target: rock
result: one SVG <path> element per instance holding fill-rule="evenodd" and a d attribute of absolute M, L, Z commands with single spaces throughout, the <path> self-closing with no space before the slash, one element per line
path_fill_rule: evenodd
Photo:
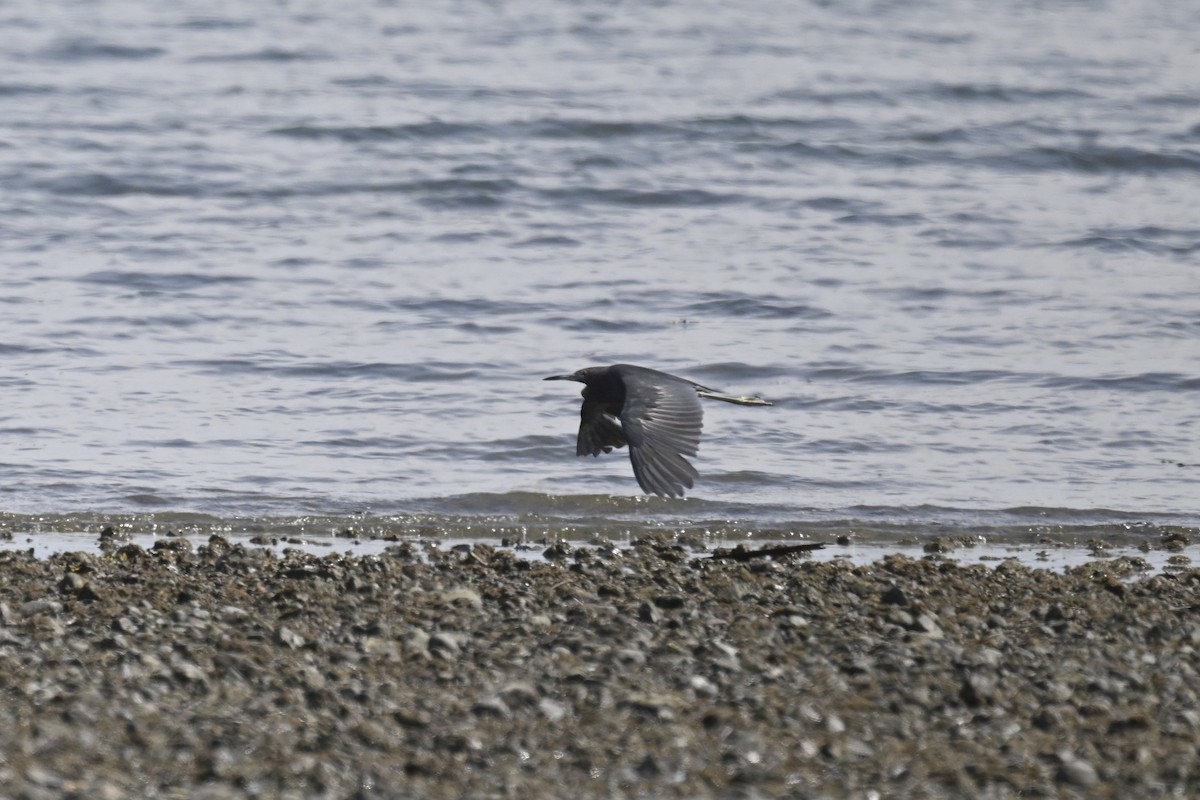
<path fill-rule="evenodd" d="M 638 617 L 641 622 L 652 624 L 656 624 L 661 620 L 662 616 L 656 605 L 646 602 L 642 602 L 638 609 Z"/>
<path fill-rule="evenodd" d="M 472 712 L 478 716 L 492 716 L 500 718 L 507 718 L 512 715 L 506 703 L 499 696 L 491 696 L 477 701 L 472 707 Z"/>
<path fill-rule="evenodd" d="M 468 587 L 457 587 L 442 593 L 442 601 L 448 605 L 459 604 L 465 605 L 474 609 L 479 610 L 483 608 L 483 601 L 481 595 L 476 591 Z"/>
<path fill-rule="evenodd" d="M 993 702 L 996 695 L 997 681 L 994 675 L 989 674 L 978 671 L 974 671 L 965 676 L 961 685 L 960 696 L 965 704 L 971 707 L 976 707 Z"/>
<path fill-rule="evenodd" d="M 428 655 L 431 636 L 423 630 L 419 629 L 413 629 L 404 637 L 403 642 L 405 651 L 411 655 Z"/>
<path fill-rule="evenodd" d="M 568 707 L 562 703 L 548 698 L 544 698 L 538 701 L 538 709 L 541 714 L 552 723 L 560 722 L 568 713 Z"/>
<path fill-rule="evenodd" d="M 937 623 L 936 618 L 932 613 L 920 613 L 913 619 L 912 629 L 917 632 L 924 634 L 931 639 L 939 639 L 943 638 L 943 631 Z"/>
<path fill-rule="evenodd" d="M 305 638 L 287 626 L 280 626 L 275 633 L 275 640 L 286 647 L 293 649 L 297 649 L 304 646 L 306 642 Z"/>
<path fill-rule="evenodd" d="M 368 655 L 379 655 L 394 658 L 398 657 L 398 644 L 393 640 L 375 636 L 367 636 L 360 639 L 359 646 L 362 652 Z M 428 643 L 427 640 L 419 647 L 423 651 L 427 650 Z"/>
<path fill-rule="evenodd" d="M 653 600 L 654 605 L 665 610 L 676 610 L 684 607 L 686 603 L 685 598 L 679 595 L 671 594 L 662 594 L 654 597 Z"/>
<path fill-rule="evenodd" d="M 431 654 L 439 654 L 445 657 L 457 656 L 460 652 L 465 639 L 461 634 L 443 631 L 432 634 L 429 638 L 428 647 Z"/>
<path fill-rule="evenodd" d="M 27 618 L 39 615 L 49 615 L 54 616 L 62 613 L 64 607 L 61 602 L 47 598 L 42 598 L 29 601 L 20 606 L 21 615 Z"/>
<path fill-rule="evenodd" d="M 1100 778 L 1095 768 L 1089 763 L 1083 760 L 1066 750 L 1059 750 L 1058 755 L 1060 763 L 1057 775 L 1059 781 L 1083 788 L 1092 788 L 1099 784 Z"/>
<path fill-rule="evenodd" d="M 392 736 L 388 729 L 375 720 L 361 720 L 354 725 L 353 732 L 357 739 L 370 748 L 385 749 L 391 744 Z"/>
<path fill-rule="evenodd" d="M 66 574 L 59 583 L 59 588 L 65 592 L 74 593 L 87 584 L 86 580 L 82 575 L 72 572 Z"/>
<path fill-rule="evenodd" d="M 698 696 L 709 697 L 715 697 L 718 693 L 718 687 L 711 681 L 705 677 L 700 675 L 693 675 L 688 680 L 688 685 L 695 691 Z"/>
<path fill-rule="evenodd" d="M 540 698 L 540 694 L 535 686 L 527 681 L 518 680 L 509 683 L 500 690 L 499 695 L 508 705 L 518 707 L 530 707 L 535 706 Z"/>
<path fill-rule="evenodd" d="M 616 661 L 620 664 L 626 667 L 634 666 L 639 667 L 646 663 L 646 654 L 640 650 L 633 648 L 622 648 L 615 651 L 613 655 Z"/>

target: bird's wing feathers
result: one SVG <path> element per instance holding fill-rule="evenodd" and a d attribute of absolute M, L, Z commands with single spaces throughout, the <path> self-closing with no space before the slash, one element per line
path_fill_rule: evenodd
<path fill-rule="evenodd" d="M 626 438 L 618 421 L 605 410 L 604 404 L 593 400 L 585 399 L 581 409 L 581 422 L 577 439 L 576 456 L 592 455 L 597 456 L 603 452 L 610 452 L 615 448 L 620 448 L 626 445 Z"/>
<path fill-rule="evenodd" d="M 656 381 L 625 378 L 626 396 L 620 419 L 625 438 L 628 442 L 635 476 L 643 491 L 671 497 L 682 496 L 685 488 L 691 488 L 699 473 L 683 456 L 697 454 L 702 424 L 702 408 L 694 385 L 687 381 L 656 372 Z"/>
<path fill-rule="evenodd" d="M 699 473 L 682 455 L 644 447 L 630 449 L 630 456 L 635 476 L 641 488 L 647 493 L 670 497 L 683 497 L 685 489 L 691 489 Z"/>

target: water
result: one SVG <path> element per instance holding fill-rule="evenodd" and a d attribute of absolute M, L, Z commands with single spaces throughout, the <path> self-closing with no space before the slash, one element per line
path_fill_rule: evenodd
<path fill-rule="evenodd" d="M 115 514 L 135 527 L 198 525 L 228 530 L 369 525 L 416 531 L 630 534 L 649 528 L 732 536 L 973 536 L 1004 540 L 1051 532 L 1115 539 L 1200 527 L 1200 47 L 1200 7 L 1182 3 L 740 3 L 435 3 L 148 4 L 110 0 L 49 5 L 21 0 L 0 7 L 0 504 L 8 531 L 94 530 Z M 708 404 L 696 490 L 685 502 L 640 498 L 625 455 L 575 459 L 576 387 L 540 378 L 616 361 L 655 366 L 725 390 L 774 398 L 773 409 Z"/>

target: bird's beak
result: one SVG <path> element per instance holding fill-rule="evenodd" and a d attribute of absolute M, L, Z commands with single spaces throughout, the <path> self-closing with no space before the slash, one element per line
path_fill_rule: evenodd
<path fill-rule="evenodd" d="M 577 380 L 573 375 L 558 375 L 544 378 L 543 381 L 558 380 Z"/>

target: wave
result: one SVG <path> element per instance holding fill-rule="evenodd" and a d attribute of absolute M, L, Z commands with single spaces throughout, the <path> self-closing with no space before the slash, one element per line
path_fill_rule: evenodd
<path fill-rule="evenodd" d="M 0 513 L 0 539 L 63 533 L 98 536 L 106 527 L 128 534 L 209 536 L 216 534 L 240 540 L 259 535 L 407 540 L 418 539 L 472 539 L 477 541 L 567 539 L 582 541 L 598 538 L 625 541 L 645 535 L 698 536 L 703 540 L 805 540 L 833 542 L 848 539 L 861 544 L 896 544 L 947 539 L 987 541 L 993 544 L 1065 544 L 1086 547 L 1093 539 L 1110 546 L 1156 543 L 1168 537 L 1190 542 L 1200 536 L 1200 520 L 1185 516 L 1094 508 L 1019 507 L 986 510 L 925 506 L 859 506 L 842 509 L 765 509 L 751 505 L 697 500 L 510 492 L 501 494 L 471 493 L 413 502 L 409 511 L 233 517 L 167 511 L 50 513 L 33 515 Z M 146 507 L 166 502 L 155 494 L 138 495 L 135 504 Z"/>
<path fill-rule="evenodd" d="M 142 60 L 156 58 L 167 52 L 162 48 L 156 46 L 142 47 L 128 46 L 86 37 L 60 39 L 41 51 L 42 57 L 57 61 L 114 60 Z"/>

